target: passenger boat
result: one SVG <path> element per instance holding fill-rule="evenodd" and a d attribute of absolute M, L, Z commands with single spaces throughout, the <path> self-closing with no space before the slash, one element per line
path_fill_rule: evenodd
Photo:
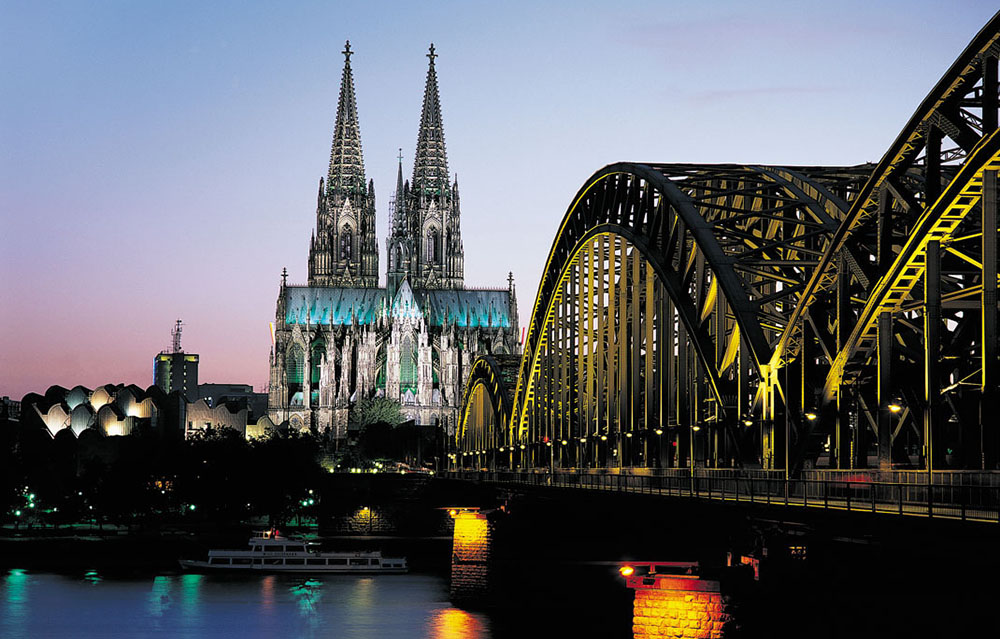
<path fill-rule="evenodd" d="M 381 552 L 319 552 L 308 550 L 309 544 L 300 540 L 287 538 L 273 530 L 255 531 L 249 541 L 247 550 L 209 549 L 207 560 L 180 559 L 180 566 L 186 570 L 235 570 L 268 572 L 370 574 L 376 573 L 398 574 L 408 572 L 406 559 L 382 557 Z"/>

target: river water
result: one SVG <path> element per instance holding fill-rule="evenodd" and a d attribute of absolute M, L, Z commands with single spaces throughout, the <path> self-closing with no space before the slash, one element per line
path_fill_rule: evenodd
<path fill-rule="evenodd" d="M 331 576 L 165 574 L 144 577 L 112 578 L 93 571 L 72 576 L 11 569 L 0 573 L 0 637 L 7 639 L 36 639 L 42 637 L 96 638 L 101 637 L 177 637 L 194 638 L 223 637 L 260 638 L 287 637 L 482 639 L 494 637 L 488 617 L 457 608 L 448 602 L 447 579 L 431 575 Z"/>

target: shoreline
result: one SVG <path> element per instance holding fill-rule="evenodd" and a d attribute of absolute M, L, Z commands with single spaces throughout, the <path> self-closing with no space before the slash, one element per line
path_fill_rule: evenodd
<path fill-rule="evenodd" d="M 120 530 L 108 531 L 69 529 L 36 529 L 13 535 L 5 529 L 0 536 L 0 570 L 21 569 L 54 572 L 98 570 L 119 572 L 161 570 L 180 571 L 178 560 L 182 558 L 204 556 L 209 548 L 239 548 L 245 546 L 249 533 L 245 530 L 183 531 L 179 530 L 135 531 Z M 446 536 L 421 537 L 392 535 L 317 535 L 311 533 L 308 540 L 319 543 L 322 550 L 380 550 L 388 554 L 401 554 L 407 557 L 412 572 L 446 573 L 450 565 L 451 538 Z M 289 536 L 303 533 L 289 528 Z"/>

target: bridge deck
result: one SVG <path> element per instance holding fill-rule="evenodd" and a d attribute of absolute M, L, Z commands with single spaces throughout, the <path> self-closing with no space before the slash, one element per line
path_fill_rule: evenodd
<path fill-rule="evenodd" d="M 973 522 L 1000 523 L 1000 488 L 996 484 L 1000 474 L 974 474 L 976 483 L 943 483 L 944 477 L 934 477 L 932 485 L 909 482 L 872 480 L 864 477 L 843 479 L 788 479 L 772 476 L 739 475 L 739 471 L 716 471 L 700 469 L 693 474 L 688 471 L 640 474 L 613 472 L 558 470 L 553 472 L 525 471 L 454 471 L 447 474 L 451 477 L 500 484 L 562 488 L 715 500 L 727 502 L 849 511 L 888 515 L 929 517 Z"/>

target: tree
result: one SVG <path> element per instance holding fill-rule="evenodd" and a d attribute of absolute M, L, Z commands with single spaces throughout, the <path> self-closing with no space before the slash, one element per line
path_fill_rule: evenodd
<path fill-rule="evenodd" d="M 363 430 L 367 426 L 374 424 L 386 424 L 393 427 L 402 422 L 401 406 L 398 401 L 383 397 L 373 397 L 359 400 L 350 408 L 348 420 L 353 429 Z"/>

